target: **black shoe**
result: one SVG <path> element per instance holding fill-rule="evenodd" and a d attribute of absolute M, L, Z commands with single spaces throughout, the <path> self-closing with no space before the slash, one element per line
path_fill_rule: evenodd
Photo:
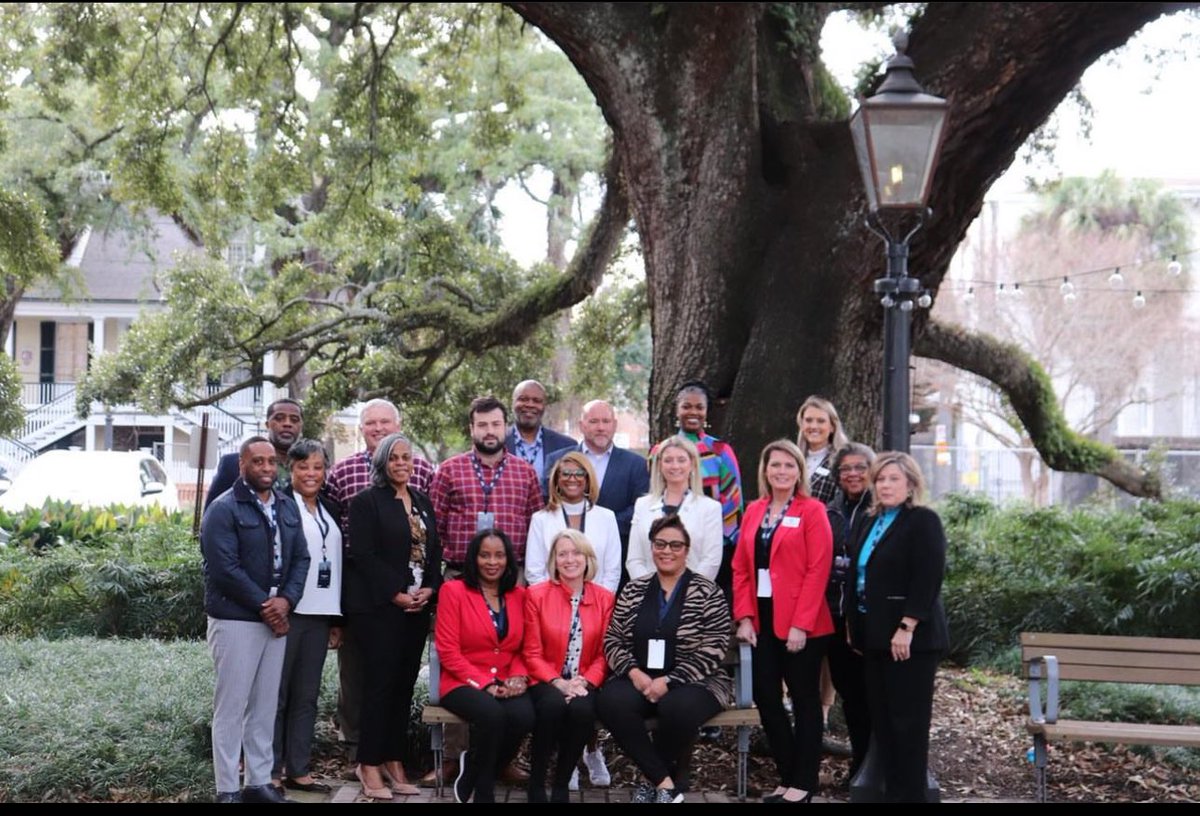
<path fill-rule="evenodd" d="M 710 741 L 714 741 L 718 740 L 721 734 L 721 728 L 718 726 L 705 726 L 700 729 L 700 736 L 703 740 Z"/>
<path fill-rule="evenodd" d="M 462 751 L 459 760 L 459 772 L 453 784 L 453 791 L 456 802 L 461 803 L 467 803 L 470 798 L 472 791 L 472 783 L 468 780 L 467 767 L 468 751 Z"/>
<path fill-rule="evenodd" d="M 290 803 L 280 790 L 273 785 L 268 784 L 260 786 L 249 786 L 242 789 L 242 801 L 246 803 Z"/>
<path fill-rule="evenodd" d="M 776 794 L 772 794 L 764 795 L 761 799 L 761 803 L 777 803 L 783 800 L 783 794 Z"/>
<path fill-rule="evenodd" d="M 236 791 L 234 792 L 218 792 L 215 797 L 214 802 L 217 803 L 243 803 L 242 795 L 240 791 Z"/>
<path fill-rule="evenodd" d="M 674 788 L 661 788 L 656 790 L 654 801 L 656 803 L 682 803 L 684 800 L 684 793 Z"/>
<path fill-rule="evenodd" d="M 331 786 L 323 782 L 315 781 L 308 783 L 302 783 L 289 778 L 283 781 L 283 786 L 289 789 L 313 793 L 330 793 L 332 790 Z"/>

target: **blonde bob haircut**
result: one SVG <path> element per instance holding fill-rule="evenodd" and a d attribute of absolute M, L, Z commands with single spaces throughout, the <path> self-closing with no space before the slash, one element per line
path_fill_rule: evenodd
<path fill-rule="evenodd" d="M 767 477 L 767 466 L 772 453 L 778 451 L 794 460 L 798 468 L 798 480 L 792 495 L 811 496 L 806 471 L 806 461 L 804 455 L 796 444 L 787 439 L 778 439 L 765 446 L 760 456 L 758 472 L 758 489 L 760 497 L 770 497 L 772 493 Z"/>
<path fill-rule="evenodd" d="M 592 581 L 598 572 L 598 560 L 594 548 L 584 534 L 574 529 L 564 529 L 555 535 L 551 543 L 547 557 L 546 570 L 548 577 L 555 582 L 559 580 L 556 562 L 557 546 L 561 540 L 566 539 L 573 543 L 575 547 L 585 559 L 586 563 L 583 578 L 585 582 Z"/>
<path fill-rule="evenodd" d="M 810 408 L 814 408 L 823 412 L 829 417 L 831 428 L 831 433 L 828 443 L 828 448 L 831 455 L 849 443 L 849 439 L 843 429 L 838 413 L 831 402 L 816 395 L 807 398 L 800 407 L 796 416 L 796 422 L 798 430 L 797 443 L 803 455 L 807 456 L 809 448 L 803 433 L 803 416 L 805 411 Z"/>
<path fill-rule="evenodd" d="M 553 466 L 548 477 L 548 496 L 546 508 L 550 510 L 557 510 L 563 501 L 559 493 L 558 486 L 561 471 L 566 469 L 566 465 L 571 464 L 579 466 L 586 474 L 584 497 L 591 505 L 595 505 L 599 492 L 599 487 L 594 469 L 584 454 L 578 451 L 569 451 L 560 458 Z"/>
<path fill-rule="evenodd" d="M 703 485 L 700 466 L 700 456 L 695 444 L 682 435 L 675 435 L 664 440 L 655 454 L 650 481 L 650 495 L 661 497 L 665 493 L 666 483 L 661 471 L 661 465 L 662 457 L 669 448 L 677 448 L 683 450 L 691 460 L 692 464 L 688 487 L 692 494 L 698 496 L 703 495 Z"/>
<path fill-rule="evenodd" d="M 917 463 L 909 454 L 895 451 L 886 451 L 878 454 L 869 471 L 869 483 L 872 493 L 872 505 L 868 513 L 873 516 L 881 510 L 874 485 L 881 471 L 889 465 L 896 465 L 905 477 L 910 491 L 903 504 L 907 507 L 920 506 L 925 502 L 926 488 L 923 476 Z"/>

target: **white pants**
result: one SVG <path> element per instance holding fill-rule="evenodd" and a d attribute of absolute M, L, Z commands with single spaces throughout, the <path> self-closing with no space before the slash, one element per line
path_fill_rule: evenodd
<path fill-rule="evenodd" d="M 215 669 L 214 706 L 212 730 L 214 775 L 218 794 L 239 791 L 238 763 L 243 753 L 246 787 L 271 784 L 274 726 L 287 639 L 274 636 L 266 623 L 217 619 L 208 617 L 207 640 Z"/>

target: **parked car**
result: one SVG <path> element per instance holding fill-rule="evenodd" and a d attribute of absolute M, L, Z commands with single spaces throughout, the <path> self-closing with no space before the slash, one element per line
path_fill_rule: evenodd
<path fill-rule="evenodd" d="M 86 507 L 103 507 L 115 504 L 144 506 L 157 505 L 169 510 L 176 510 L 179 506 L 177 489 L 170 476 L 153 456 L 140 452 L 51 450 L 30 461 L 13 480 L 11 486 L 0 498 L 0 508 L 11 512 L 30 507 L 42 507 L 49 498 Z"/>

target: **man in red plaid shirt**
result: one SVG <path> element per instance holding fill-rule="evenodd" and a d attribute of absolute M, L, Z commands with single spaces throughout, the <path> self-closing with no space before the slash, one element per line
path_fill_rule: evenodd
<path fill-rule="evenodd" d="M 449 571 L 460 571 L 468 544 L 478 529 L 497 528 L 509 535 L 519 564 L 523 564 L 525 547 L 530 517 L 544 506 L 537 474 L 533 467 L 519 457 L 506 452 L 507 409 L 495 397 L 479 397 L 472 401 L 468 416 L 473 447 L 471 451 L 449 458 L 440 465 L 434 479 L 430 495 L 434 508 L 444 561 Z"/>

